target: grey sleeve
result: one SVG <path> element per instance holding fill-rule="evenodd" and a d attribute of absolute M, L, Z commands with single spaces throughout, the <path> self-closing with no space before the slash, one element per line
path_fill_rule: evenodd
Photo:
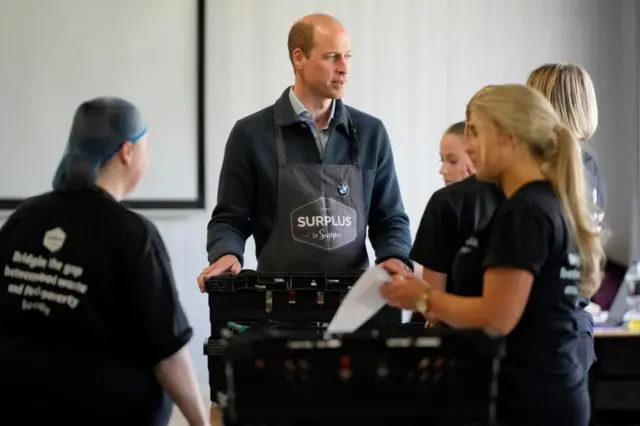
<path fill-rule="evenodd" d="M 206 247 L 209 263 L 213 263 L 222 256 L 229 254 L 236 255 L 242 264 L 246 241 L 252 233 L 251 223 L 250 219 L 256 184 L 254 168 L 251 161 L 252 155 L 248 145 L 246 132 L 237 121 L 230 133 L 225 149 L 219 180 L 217 203 L 212 213 L 207 229 L 207 240 Z"/>

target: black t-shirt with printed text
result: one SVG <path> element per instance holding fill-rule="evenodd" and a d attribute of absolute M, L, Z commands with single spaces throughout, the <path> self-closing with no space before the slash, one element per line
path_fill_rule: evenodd
<path fill-rule="evenodd" d="M 447 290 L 453 293 L 457 291 L 451 276 L 452 263 L 458 251 L 469 236 L 487 225 L 505 198 L 503 193 L 496 184 L 479 180 L 473 175 L 460 181 L 446 186 L 433 193 L 423 213 L 410 255 L 411 259 L 434 271 L 447 274 Z M 606 208 L 607 197 L 605 184 L 595 160 L 587 151 L 582 149 L 582 158 L 589 198 L 604 212 Z M 589 301 L 585 299 L 581 302 L 585 307 Z M 465 292 L 464 287 L 460 291 Z"/>
<path fill-rule="evenodd" d="M 153 367 L 182 348 L 191 338 L 193 333 L 179 301 L 166 248 L 155 226 L 143 217 L 127 209 L 102 190 L 94 188 L 75 192 L 51 192 L 28 199 L 11 215 L 0 230 L 0 262 L 3 272 L 0 284 L 0 374 L 3 378 L 0 388 L 6 387 L 24 411 L 43 410 L 45 402 L 68 416 L 74 411 L 61 408 L 77 406 L 86 411 L 93 409 L 107 410 L 115 416 L 120 410 L 132 420 L 138 411 L 141 423 L 146 415 L 153 417 L 166 408 L 166 397 L 153 375 Z M 21 397 L 20 391 L 33 393 L 38 388 L 53 392 L 40 398 Z"/>
<path fill-rule="evenodd" d="M 489 225 L 469 237 L 457 255 L 453 267 L 454 280 L 458 283 L 464 282 L 468 295 L 479 295 L 482 291 L 484 270 L 503 267 L 523 269 L 532 273 L 534 277 L 530 295 L 522 317 L 507 338 L 507 355 L 501 367 L 500 398 L 502 407 L 516 407 L 521 410 L 528 406 L 527 412 L 554 412 L 549 415 L 577 419 L 588 410 L 588 395 L 585 383 L 586 374 L 578 358 L 580 312 L 578 289 L 580 278 L 580 263 L 576 248 L 565 221 L 560 202 L 549 181 L 536 181 L 525 185 L 503 203 Z"/>
<path fill-rule="evenodd" d="M 456 288 L 451 272 L 454 259 L 457 253 L 469 236 L 477 230 L 486 226 L 504 199 L 504 194 L 495 184 L 478 180 L 474 175 L 461 181 L 446 186 L 433 193 L 425 209 L 417 232 L 410 256 L 411 259 L 434 271 L 447 274 L 447 291 L 453 293 L 464 290 Z"/>

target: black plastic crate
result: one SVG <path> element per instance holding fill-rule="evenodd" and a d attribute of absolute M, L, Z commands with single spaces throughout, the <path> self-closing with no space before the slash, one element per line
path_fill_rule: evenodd
<path fill-rule="evenodd" d="M 291 322 L 329 322 L 333 317 L 341 302 L 362 273 L 329 275 L 296 273 L 288 274 L 264 274 L 249 270 L 243 270 L 240 274 L 214 277 L 205 282 L 205 291 L 208 297 L 212 335 L 216 335 L 218 329 L 229 321 L 242 322 L 252 322 L 268 320 Z M 386 306 L 374 317 L 373 322 L 401 322 L 401 310 Z"/>
<path fill-rule="evenodd" d="M 233 321 L 222 324 L 216 329 L 216 333 L 205 340 L 203 351 L 207 358 L 207 362 L 209 377 L 210 400 L 214 402 L 218 401 L 220 393 L 226 392 L 227 386 L 225 367 L 222 357 L 222 344 L 223 340 L 243 333 L 242 327 L 252 331 L 276 328 L 285 329 L 289 330 L 293 329 L 316 330 L 319 336 L 323 333 L 326 326 L 324 323 L 287 323 L 270 321 L 248 322 L 249 321 L 237 322 Z"/>
<path fill-rule="evenodd" d="M 270 424 L 342 424 L 358 422 L 379 424 L 396 420 L 405 424 L 487 425 L 495 424 L 495 410 L 499 364 L 504 352 L 503 340 L 481 332 L 396 326 L 385 329 L 371 329 L 340 337 L 323 338 L 321 330 L 286 330 L 274 329 L 248 332 L 222 340 L 221 346 L 228 386 L 221 404 L 225 414 L 225 423 L 229 425 Z"/>
<path fill-rule="evenodd" d="M 227 392 L 227 381 L 224 362 L 222 355 L 223 340 L 242 334 L 238 327 L 244 327 L 253 333 L 260 332 L 272 329 L 311 332 L 319 337 L 325 334 L 327 323 L 296 321 L 287 322 L 268 320 L 267 321 L 241 322 L 229 322 L 216 328 L 216 333 L 205 340 L 204 345 L 204 354 L 207 358 L 209 378 L 210 397 L 212 402 L 219 402 L 219 394 Z M 380 330 L 384 329 L 393 330 L 399 328 L 416 327 L 423 328 L 423 324 L 402 324 L 395 321 L 383 321 L 371 319 L 360 328 L 367 331 L 373 329 Z"/>
<path fill-rule="evenodd" d="M 252 270 L 244 270 L 236 275 L 225 275 L 211 278 L 205 282 L 205 291 L 208 297 L 210 316 L 211 334 L 205 345 L 205 352 L 208 356 L 210 395 L 212 401 L 218 401 L 218 393 L 226 391 L 226 381 L 223 364 L 216 349 L 224 329 L 231 332 L 228 325 L 232 323 L 248 326 L 291 328 L 322 329 L 330 322 L 345 296 L 364 272 L 360 271 L 350 274 L 334 274 L 330 275 L 307 273 L 275 274 L 258 273 Z M 402 310 L 385 305 L 382 310 L 365 324 L 364 328 L 400 325 L 402 320 Z"/>

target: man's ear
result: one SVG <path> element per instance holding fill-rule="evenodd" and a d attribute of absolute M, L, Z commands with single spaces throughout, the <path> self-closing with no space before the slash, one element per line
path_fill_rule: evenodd
<path fill-rule="evenodd" d="M 301 68 L 303 60 L 305 56 L 301 49 L 297 48 L 293 50 L 292 55 L 292 59 L 293 65 L 296 70 L 298 70 Z"/>

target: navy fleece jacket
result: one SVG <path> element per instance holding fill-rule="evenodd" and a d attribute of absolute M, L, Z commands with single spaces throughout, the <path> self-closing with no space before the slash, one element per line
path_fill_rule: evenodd
<path fill-rule="evenodd" d="M 217 202 L 208 225 L 207 246 L 208 257 L 210 264 L 226 254 L 236 255 L 242 264 L 246 240 L 250 235 L 254 236 L 257 259 L 268 238 L 273 225 L 277 206 L 278 168 L 274 134 L 274 113 L 282 129 L 288 163 L 307 163 L 350 164 L 350 141 L 346 108 L 355 127 L 359 143 L 360 162 L 363 169 L 363 183 L 365 209 L 364 217 L 368 219 L 368 233 L 378 263 L 394 256 L 410 264 L 408 259 L 411 246 L 409 220 L 404 210 L 388 134 L 382 122 L 378 119 L 365 113 L 344 105 L 342 101 L 337 100 L 329 138 L 323 159 L 321 159 L 312 132 L 295 113 L 289 99 L 287 88 L 276 103 L 236 122 L 227 141 L 219 182 Z"/>

